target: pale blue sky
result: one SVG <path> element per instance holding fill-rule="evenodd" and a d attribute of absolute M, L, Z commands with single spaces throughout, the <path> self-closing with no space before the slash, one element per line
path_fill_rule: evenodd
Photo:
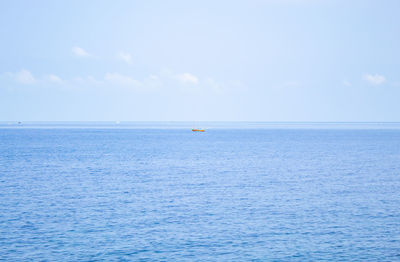
<path fill-rule="evenodd" d="M 106 120 L 155 121 L 161 120 L 254 121 L 400 121 L 400 1 L 345 0 L 341 1 L 303 0 L 194 1 L 17 1 L 0 1 L 0 121 Z"/>

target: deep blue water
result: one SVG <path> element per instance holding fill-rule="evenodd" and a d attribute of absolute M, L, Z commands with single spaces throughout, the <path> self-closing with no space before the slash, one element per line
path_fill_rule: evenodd
<path fill-rule="evenodd" d="M 278 261 L 343 260 L 400 261 L 400 129 L 392 128 L 280 128 L 247 128 L 237 129 L 211 128 L 204 133 L 195 133 L 183 128 L 112 128 L 90 127 L 70 128 L 64 126 L 56 128 L 0 128 L 0 259 L 11 261 L 31 260 L 68 261 L 162 260 L 167 261 L 238 261 L 257 260 Z"/>

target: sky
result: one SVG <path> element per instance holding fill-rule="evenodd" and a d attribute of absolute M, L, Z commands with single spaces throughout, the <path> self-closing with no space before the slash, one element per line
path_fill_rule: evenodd
<path fill-rule="evenodd" d="M 400 0 L 247 0 L 157 1 L 87 0 L 83 1 L 5 0 L 0 2 L 0 121 L 329 121 L 400 121 Z"/>

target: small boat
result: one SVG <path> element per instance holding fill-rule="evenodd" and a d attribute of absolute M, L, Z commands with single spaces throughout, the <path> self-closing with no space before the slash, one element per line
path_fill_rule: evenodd
<path fill-rule="evenodd" d="M 205 130 L 203 129 L 192 129 L 193 132 L 205 132 Z"/>

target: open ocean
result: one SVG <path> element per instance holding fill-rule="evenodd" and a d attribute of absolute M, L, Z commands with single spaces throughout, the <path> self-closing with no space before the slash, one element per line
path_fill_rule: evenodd
<path fill-rule="evenodd" d="M 0 260 L 17 261 L 258 261 L 400 261 L 400 123 L 200 123 L 200 127 L 207 128 L 205 133 L 191 132 L 191 123 L 69 123 L 0 123 Z"/>

